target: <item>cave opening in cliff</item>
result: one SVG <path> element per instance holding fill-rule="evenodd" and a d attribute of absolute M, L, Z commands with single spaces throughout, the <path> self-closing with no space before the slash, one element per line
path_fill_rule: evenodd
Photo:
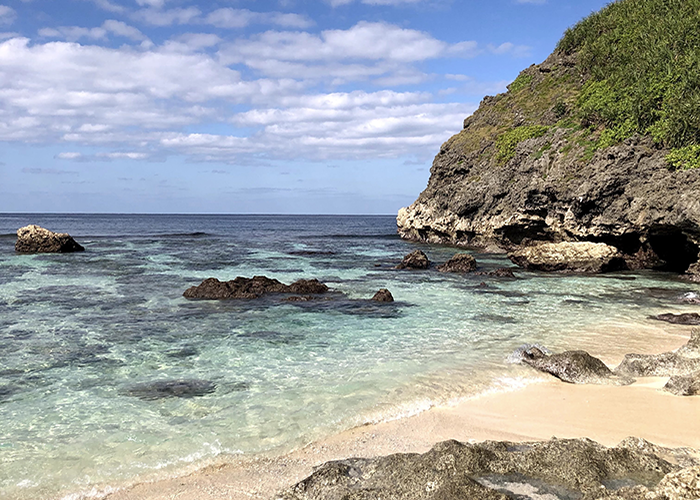
<path fill-rule="evenodd" d="M 695 244 L 681 231 L 676 228 L 661 228 L 653 231 L 648 237 L 648 241 L 651 248 L 663 262 L 659 270 L 683 273 L 694 263 L 698 260 L 698 255 L 699 247 Z"/>

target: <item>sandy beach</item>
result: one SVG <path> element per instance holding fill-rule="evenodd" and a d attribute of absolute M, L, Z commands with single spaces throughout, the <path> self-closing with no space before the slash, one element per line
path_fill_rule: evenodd
<path fill-rule="evenodd" d="M 281 489 L 289 486 L 309 475 L 315 467 L 327 461 L 355 456 L 369 457 L 398 453 L 421 453 L 430 449 L 435 443 L 449 439 L 464 441 L 502 440 L 523 441 L 587 437 L 607 446 L 614 446 L 628 436 L 643 438 L 661 446 L 700 448 L 700 398 L 684 398 L 671 395 L 660 390 L 667 378 L 642 378 L 632 385 L 624 387 L 568 384 L 546 376 L 519 390 L 483 395 L 462 401 L 448 407 L 436 407 L 414 416 L 355 428 L 296 450 L 284 456 L 212 465 L 186 476 L 137 484 L 108 495 L 109 500 L 218 499 L 271 499 Z M 689 327 L 649 327 L 629 351 L 656 353 L 679 347 L 688 339 Z M 620 361 L 623 353 L 609 353 L 602 358 L 611 365 Z"/>

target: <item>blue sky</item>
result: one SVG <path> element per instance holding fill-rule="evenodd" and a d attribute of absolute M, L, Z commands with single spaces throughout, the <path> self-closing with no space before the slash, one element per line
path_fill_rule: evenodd
<path fill-rule="evenodd" d="M 393 213 L 412 202 L 427 183 L 430 165 L 442 142 L 460 130 L 463 119 L 475 110 L 483 96 L 502 92 L 523 68 L 546 59 L 565 29 L 609 2 L 601 0 L 499 0 L 489 1 L 421 0 L 225 0 L 202 2 L 183 0 L 6 0 L 0 7 L 0 212 L 313 213 Z"/>

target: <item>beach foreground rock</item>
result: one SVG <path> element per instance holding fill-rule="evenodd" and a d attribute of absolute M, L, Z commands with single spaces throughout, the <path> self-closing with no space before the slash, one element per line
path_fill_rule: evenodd
<path fill-rule="evenodd" d="M 651 319 L 668 322 L 673 324 L 688 325 L 700 325 L 700 314 L 696 313 L 685 313 L 677 314 L 669 313 L 665 313 L 654 316 L 650 316 L 650 320 Z"/>
<path fill-rule="evenodd" d="M 64 253 L 84 251 L 84 247 L 79 244 L 67 233 L 56 233 L 36 225 L 28 225 L 17 230 L 17 241 L 15 245 L 15 251 L 21 253 Z"/>
<path fill-rule="evenodd" d="M 305 295 L 326 293 L 329 289 L 326 285 L 315 279 L 308 280 L 302 279 L 296 281 L 290 285 L 286 285 L 277 280 L 262 276 L 255 276 L 252 278 L 238 277 L 233 280 L 222 282 L 215 278 L 205 279 L 200 285 L 191 287 L 184 292 L 183 296 L 192 299 L 207 299 L 214 300 L 237 299 L 255 299 L 267 294 L 283 293 Z"/>
<path fill-rule="evenodd" d="M 655 376 L 660 377 L 667 376 L 671 377 L 689 375 L 700 370 L 700 329 L 696 328 L 691 331 L 691 337 L 687 343 L 675 351 L 667 352 L 656 355 L 636 354 L 627 354 L 614 372 L 622 376 L 643 377 Z"/>
<path fill-rule="evenodd" d="M 627 375 L 614 374 L 600 359 L 594 357 L 582 350 L 568 351 L 558 354 L 546 354 L 536 346 L 522 352 L 522 362 L 529 365 L 538 370 L 552 375 L 565 382 L 579 384 L 596 384 L 629 385 L 635 381 Z"/>
<path fill-rule="evenodd" d="M 556 271 L 561 271 L 579 273 L 599 273 L 619 270 L 627 267 L 619 251 L 614 247 L 602 243 L 580 242 L 563 242 L 561 243 L 546 243 L 521 248 L 507 255 L 516 264 L 526 269 L 551 272 Z"/>
<path fill-rule="evenodd" d="M 397 454 L 376 458 L 357 458 L 328 462 L 317 469 L 313 474 L 277 496 L 280 500 L 368 500 L 373 499 L 394 500 L 455 500 L 459 499 L 482 500 L 504 500 L 516 498 L 565 498 L 646 500 L 697 499 L 699 472 L 697 461 L 682 453 L 661 448 L 640 439 L 628 438 L 615 447 L 608 448 L 588 439 L 553 439 L 547 442 L 521 443 L 487 441 L 476 444 L 461 443 L 453 440 L 439 443 L 425 454 Z"/>

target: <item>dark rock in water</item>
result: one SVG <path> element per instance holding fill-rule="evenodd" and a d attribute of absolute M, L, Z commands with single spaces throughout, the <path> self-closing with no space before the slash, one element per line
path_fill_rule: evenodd
<path fill-rule="evenodd" d="M 691 396 L 700 395 L 700 371 L 687 375 L 682 375 L 672 376 L 663 388 L 665 390 L 679 396 Z"/>
<path fill-rule="evenodd" d="M 499 268 L 493 271 L 483 272 L 478 272 L 474 275 L 482 275 L 498 277 L 511 278 L 516 278 L 512 270 L 508 268 Z"/>
<path fill-rule="evenodd" d="M 659 500 L 698 498 L 678 496 L 658 496 L 673 489 L 684 491 L 697 491 L 696 461 L 691 459 L 687 469 L 660 458 L 654 445 L 644 446 L 632 437 L 611 449 L 587 439 L 555 439 L 545 442 L 530 443 L 488 442 L 469 444 L 452 441 L 440 442 L 425 454 L 397 454 L 375 458 L 354 458 L 329 462 L 317 468 L 312 475 L 284 491 L 277 497 L 283 500 L 503 500 L 543 498 L 582 499 L 591 500 L 605 498 L 636 500 L 650 499 Z M 676 450 L 663 450 L 676 460 Z"/>
<path fill-rule="evenodd" d="M 530 360 L 543 357 L 552 353 L 546 348 L 538 344 L 524 344 L 511 353 L 507 359 L 508 362 L 514 364 L 523 363 L 526 359 Z"/>
<path fill-rule="evenodd" d="M 516 264 L 526 269 L 551 272 L 556 271 L 579 273 L 599 273 L 626 269 L 626 265 L 619 251 L 614 247 L 602 243 L 580 242 L 564 242 L 560 243 L 546 243 L 521 248 L 507 255 Z"/>
<path fill-rule="evenodd" d="M 66 233 L 55 233 L 36 225 L 28 225 L 17 230 L 17 240 L 15 247 L 16 252 L 23 253 L 64 253 L 84 251 L 84 247 L 77 243 L 71 236 Z"/>
<path fill-rule="evenodd" d="M 521 355 L 522 362 L 529 365 L 538 370 L 552 375 L 565 382 L 579 384 L 597 384 L 628 385 L 634 382 L 632 378 L 615 374 L 600 360 L 581 350 L 573 351 L 568 351 L 558 354 L 547 355 L 540 348 L 533 347 L 523 351 Z"/>
<path fill-rule="evenodd" d="M 466 253 L 457 253 L 444 264 L 438 266 L 437 270 L 441 272 L 464 273 L 469 273 L 475 271 L 477 267 L 476 259 L 470 254 Z"/>
<path fill-rule="evenodd" d="M 679 301 L 683 303 L 692 304 L 700 304 L 700 295 L 694 292 L 688 292 L 679 297 Z"/>
<path fill-rule="evenodd" d="M 425 253 L 420 250 L 414 250 L 414 251 L 406 255 L 400 264 L 395 269 L 428 269 L 431 263 Z"/>
<path fill-rule="evenodd" d="M 173 397 L 184 398 L 189 398 L 201 396 L 214 392 L 216 388 L 215 384 L 209 381 L 196 379 L 179 379 L 175 380 L 165 380 L 133 385 L 122 392 L 127 395 L 136 397 L 145 400 L 154 400 Z"/>
<path fill-rule="evenodd" d="M 384 289 L 381 289 L 373 296 L 371 300 L 378 302 L 394 302 L 394 299 L 391 293 L 388 289 L 382 288 Z"/>
<path fill-rule="evenodd" d="M 671 376 L 688 375 L 700 370 L 700 329 L 693 329 L 689 340 L 686 344 L 675 351 L 662 353 L 657 355 L 627 354 L 614 372 L 621 375 L 645 377 L 650 376 Z"/>
<path fill-rule="evenodd" d="M 651 319 L 668 322 L 670 323 L 684 325 L 700 325 L 700 314 L 696 313 L 687 313 L 677 314 L 669 313 L 665 313 L 654 316 L 650 316 L 649 319 Z"/>
<path fill-rule="evenodd" d="M 195 356 L 199 354 L 199 352 L 197 348 L 191 346 L 187 346 L 182 348 L 168 351 L 166 355 L 172 358 L 185 358 Z"/>
<path fill-rule="evenodd" d="M 275 279 L 268 278 L 264 276 L 256 276 L 252 278 L 238 277 L 232 281 L 222 282 L 215 278 L 205 279 L 200 285 L 191 287 L 184 292 L 184 297 L 194 299 L 255 299 L 267 294 L 279 293 L 296 294 L 322 294 L 329 290 L 327 286 L 314 279 L 309 280 L 301 279 L 287 286 Z"/>

